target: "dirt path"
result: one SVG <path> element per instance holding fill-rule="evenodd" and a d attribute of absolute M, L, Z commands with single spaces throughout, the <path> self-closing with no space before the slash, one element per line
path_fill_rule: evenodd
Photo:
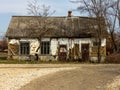
<path fill-rule="evenodd" d="M 54 73 L 65 70 L 75 69 L 75 67 L 67 67 L 70 65 L 63 67 L 61 66 L 63 65 L 51 65 L 49 64 L 45 65 L 41 64 L 43 65 L 40 64 L 36 65 L 36 64 L 34 65 L 30 64 L 28 65 L 24 64 L 26 65 L 22 64 L 0 64 L 0 90 L 17 90 L 21 88 L 23 86 L 29 83 L 31 83 L 29 82 L 37 78 L 44 76 L 48 74 Z"/>
<path fill-rule="evenodd" d="M 113 79 L 117 78 L 115 77 L 120 75 L 120 65 L 87 65 L 89 66 L 85 65 L 81 65 L 80 68 L 78 65 L 77 69 L 70 70 L 58 72 L 56 73 L 47 75 L 40 78 L 38 78 L 32 81 L 28 84 L 21 88 L 20 90 L 120 90 L 120 81 L 116 89 L 113 87 L 107 88 L 107 86 L 109 86 L 113 81 Z"/>

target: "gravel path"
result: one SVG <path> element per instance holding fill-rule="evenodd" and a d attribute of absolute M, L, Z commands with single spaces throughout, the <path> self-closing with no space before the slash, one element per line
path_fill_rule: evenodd
<path fill-rule="evenodd" d="M 107 90 L 120 90 L 120 75 L 116 77 L 113 81 L 113 82 L 107 85 Z"/>
<path fill-rule="evenodd" d="M 63 71 L 52 74 L 47 75 L 41 78 L 36 78 L 38 79 L 34 80 L 20 89 L 21 90 L 120 90 L 120 72 L 120 65 L 79 65 L 81 66 L 77 68 L 72 70 Z"/>
<path fill-rule="evenodd" d="M 100 64 L 95 65 L 85 64 L 41 64 L 29 65 L 31 64 L 25 65 L 9 64 L 3 65 L 5 64 L 1 64 L 0 67 L 0 90 L 120 90 L 120 65 L 104 65 Z"/>
<path fill-rule="evenodd" d="M 29 67 L 31 66 L 29 65 L 17 65 L 19 66 L 15 65 L 1 65 L 0 68 L 0 90 L 17 90 L 21 88 L 23 86 L 29 83 L 31 83 L 29 82 L 37 78 L 51 73 L 55 73 L 59 71 L 74 69 L 76 68 L 72 67 L 72 68 L 70 67 L 63 67 L 55 68 L 51 67 L 53 68 L 49 67 L 49 69 L 47 66 L 47 68 L 40 66 L 37 65 Z M 11 68 L 8 68 L 9 67 Z"/>

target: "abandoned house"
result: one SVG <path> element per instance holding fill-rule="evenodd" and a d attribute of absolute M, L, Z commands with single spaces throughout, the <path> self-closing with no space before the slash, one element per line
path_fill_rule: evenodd
<path fill-rule="evenodd" d="M 97 23 L 97 19 L 92 17 L 88 17 L 70 16 L 69 15 L 66 17 L 50 17 L 30 16 L 13 16 L 9 25 L 8 29 L 6 33 L 6 36 L 8 40 L 8 58 L 24 60 L 33 59 L 32 57 L 37 56 L 37 59 L 42 60 L 56 60 L 60 61 L 73 60 L 84 60 L 82 61 L 91 60 L 97 60 L 97 47 L 98 43 L 97 38 L 97 30 L 98 28 Z M 102 60 L 104 60 L 106 55 L 106 40 L 107 30 L 104 18 L 101 18 L 102 34 L 101 48 L 101 52 Z"/>

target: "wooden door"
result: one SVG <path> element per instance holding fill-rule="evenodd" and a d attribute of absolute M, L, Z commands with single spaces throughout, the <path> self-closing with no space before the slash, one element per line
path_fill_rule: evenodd
<path fill-rule="evenodd" d="M 81 48 L 82 56 L 82 60 L 85 61 L 89 60 L 89 44 L 82 44 Z"/>
<path fill-rule="evenodd" d="M 65 45 L 60 45 L 59 50 L 59 61 L 66 61 L 67 55 L 67 46 Z"/>

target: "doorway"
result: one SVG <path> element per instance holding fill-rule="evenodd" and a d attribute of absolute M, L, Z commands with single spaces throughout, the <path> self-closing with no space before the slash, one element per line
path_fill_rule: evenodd
<path fill-rule="evenodd" d="M 67 57 L 67 45 L 60 45 L 59 50 L 59 61 L 66 61 Z"/>
<path fill-rule="evenodd" d="M 82 61 L 86 61 L 89 60 L 89 44 L 82 44 L 81 47 L 82 59 Z"/>

